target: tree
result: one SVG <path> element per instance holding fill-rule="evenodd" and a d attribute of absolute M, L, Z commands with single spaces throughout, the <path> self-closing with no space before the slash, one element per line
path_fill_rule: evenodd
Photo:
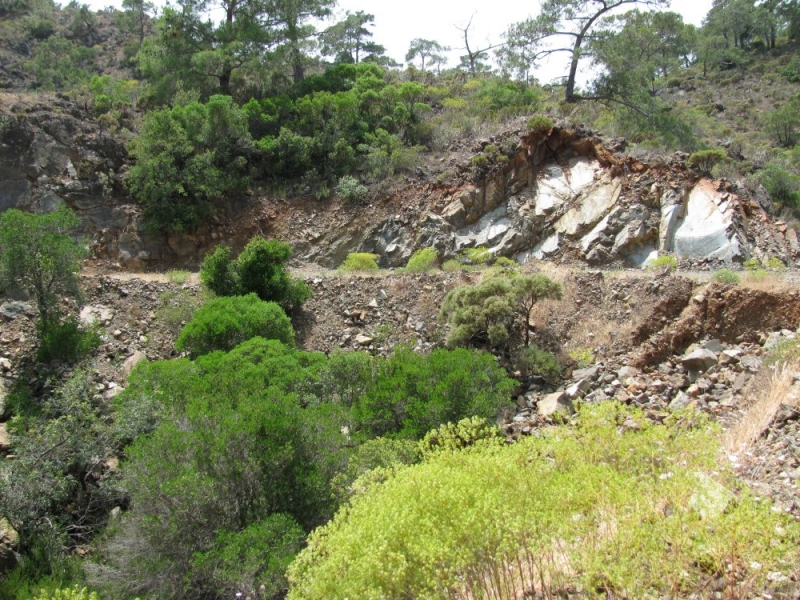
<path fill-rule="evenodd" d="M 138 46 L 141 47 L 149 27 L 151 21 L 150 14 L 154 9 L 154 4 L 145 0 L 123 0 L 122 5 L 124 11 L 121 20 L 122 29 L 128 32 L 133 33 L 138 37 Z"/>
<path fill-rule="evenodd" d="M 541 274 L 508 276 L 500 274 L 490 276 L 477 285 L 460 286 L 450 291 L 445 298 L 439 316 L 451 326 L 447 341 L 448 346 L 453 347 L 477 344 L 498 348 L 507 346 L 515 329 L 515 321 L 519 321 L 516 328 L 524 331 L 524 346 L 529 344 L 529 322 L 533 308 L 537 302 L 543 299 L 561 299 L 562 289 L 560 284 Z"/>
<path fill-rule="evenodd" d="M 76 299 L 81 296 L 79 273 L 82 261 L 88 254 L 86 247 L 72 237 L 80 223 L 80 219 L 68 207 L 62 207 L 55 211 L 39 215 L 11 209 L 0 215 L 0 288 L 6 289 L 16 285 L 36 302 L 41 328 L 57 323 L 60 317 L 59 300 L 65 296 Z"/>
<path fill-rule="evenodd" d="M 230 259 L 230 250 L 223 246 L 219 246 L 205 258 L 200 273 L 201 279 L 206 287 L 219 296 L 233 296 L 254 293 L 263 301 L 276 302 L 290 312 L 300 307 L 312 294 L 304 282 L 293 279 L 286 268 L 286 264 L 291 256 L 291 248 L 288 244 L 275 240 L 257 237 L 252 239 L 236 260 Z"/>
<path fill-rule="evenodd" d="M 374 15 L 358 11 L 352 14 L 348 11 L 344 20 L 330 27 L 320 36 L 322 44 L 322 55 L 327 56 L 334 56 L 337 63 L 346 63 L 357 64 L 362 60 L 368 59 L 373 61 L 385 53 L 385 48 L 372 40 L 373 33 L 366 27 L 374 25 Z"/>
<path fill-rule="evenodd" d="M 464 45 L 462 49 L 466 51 L 465 55 L 461 56 L 461 67 L 466 68 L 472 77 L 476 76 L 478 72 L 489 71 L 489 66 L 482 61 L 488 57 L 487 52 L 492 49 L 498 46 L 495 44 L 491 44 L 483 48 L 478 49 L 474 49 L 470 46 L 469 39 L 469 34 L 474 16 L 473 14 L 466 26 L 462 28 L 457 26 L 455 27 L 463 33 L 464 41 Z"/>
<path fill-rule="evenodd" d="M 450 49 L 435 41 L 418 38 L 416 38 L 411 41 L 408 51 L 405 57 L 406 61 L 411 62 L 418 57 L 421 62 L 421 70 L 426 72 L 426 61 L 431 58 L 433 62 L 439 62 L 437 55 Z"/>
<path fill-rule="evenodd" d="M 147 113 L 140 135 L 131 145 L 130 152 L 136 161 L 126 176 L 126 184 L 134 197 L 144 208 L 144 214 L 149 226 L 156 231 L 190 231 L 202 224 L 213 212 L 212 203 L 225 195 L 245 189 L 248 179 L 248 155 L 252 148 L 246 114 L 238 108 L 229 96 L 211 96 L 207 103 L 193 102 Z"/>
<path fill-rule="evenodd" d="M 575 91 L 576 79 L 579 62 L 586 52 L 586 42 L 590 41 L 596 27 L 602 18 L 610 15 L 622 7 L 635 4 L 656 7 L 665 5 L 667 0 L 545 0 L 541 6 L 541 12 L 537 17 L 512 25 L 506 33 L 506 56 L 519 58 L 523 57 L 532 64 L 544 57 L 557 53 L 567 53 L 570 57 L 570 64 L 565 86 L 565 102 L 572 103 L 582 99 Z M 562 45 L 562 39 L 567 41 Z"/>

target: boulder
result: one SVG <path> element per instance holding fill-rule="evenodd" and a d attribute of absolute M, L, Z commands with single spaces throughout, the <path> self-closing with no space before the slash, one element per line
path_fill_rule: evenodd
<path fill-rule="evenodd" d="M 564 411 L 570 414 L 575 411 L 571 400 L 566 393 L 562 391 L 563 392 L 556 392 L 543 397 L 537 404 L 537 411 L 539 415 L 548 416 L 560 411 Z"/>
<path fill-rule="evenodd" d="M 137 350 L 130 356 L 125 360 L 122 367 L 122 371 L 123 377 L 127 379 L 136 366 L 141 362 L 147 360 L 145 353 Z"/>
<path fill-rule="evenodd" d="M 705 348 L 701 348 L 693 351 L 688 354 L 681 359 L 682 365 L 688 370 L 692 372 L 704 372 L 714 366 L 718 363 L 718 356 L 713 352 Z"/>

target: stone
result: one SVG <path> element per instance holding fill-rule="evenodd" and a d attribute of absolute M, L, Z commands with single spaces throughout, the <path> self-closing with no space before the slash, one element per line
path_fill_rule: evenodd
<path fill-rule="evenodd" d="M 624 381 L 629 378 L 638 376 L 641 372 L 638 368 L 630 366 L 624 366 L 617 371 L 617 377 L 620 381 Z"/>
<path fill-rule="evenodd" d="M 773 332 L 768 335 L 766 340 L 763 345 L 764 349 L 769 351 L 775 348 L 783 341 L 784 337 L 781 332 Z"/>
<path fill-rule="evenodd" d="M 355 339 L 356 343 L 362 346 L 368 346 L 373 343 L 373 338 L 362 334 L 358 334 Z"/>
<path fill-rule="evenodd" d="M 0 316 L 9 321 L 13 320 L 21 316 L 34 316 L 36 311 L 33 307 L 33 305 L 27 302 L 17 301 L 9 301 L 0 305 Z"/>
<path fill-rule="evenodd" d="M 664 243 L 672 245 L 674 251 L 679 257 L 692 259 L 705 258 L 713 258 L 729 262 L 741 255 L 740 241 L 733 230 L 733 220 L 736 212 L 731 208 L 724 208 L 718 202 L 720 194 L 711 180 L 702 180 L 690 191 L 683 216 L 678 218 L 679 224 L 671 240 Z"/>
<path fill-rule="evenodd" d="M 581 369 L 577 369 L 573 371 L 572 375 L 573 379 L 578 380 L 584 379 L 589 380 L 594 380 L 599 372 L 599 368 L 595 366 L 592 366 Z"/>
<path fill-rule="evenodd" d="M 10 437 L 6 428 L 6 423 L 0 423 L 0 451 L 5 451 L 9 449 L 10 445 Z"/>
<path fill-rule="evenodd" d="M 537 411 L 539 415 L 548 416 L 560 411 L 564 411 L 570 413 L 574 412 L 574 408 L 572 402 L 565 392 L 562 391 L 549 394 L 540 399 L 537 405 Z"/>
<path fill-rule="evenodd" d="M 137 350 L 130 356 L 124 361 L 122 368 L 122 374 L 125 379 L 127 379 L 136 366 L 141 362 L 148 360 L 144 352 Z"/>
<path fill-rule="evenodd" d="M 750 355 L 745 355 L 740 358 L 740 363 L 742 367 L 750 371 L 754 372 L 759 370 L 762 365 L 762 361 L 758 357 Z"/>
<path fill-rule="evenodd" d="M 376 298 L 374 298 L 369 302 L 368 306 L 371 308 L 378 308 L 378 303 Z"/>
<path fill-rule="evenodd" d="M 703 343 L 702 347 L 715 353 L 718 354 L 724 351 L 724 347 L 720 341 L 716 339 L 712 339 Z"/>
<path fill-rule="evenodd" d="M 581 379 L 581 380 L 567 387 L 565 392 L 569 398 L 573 399 L 582 395 L 590 389 L 591 385 L 590 381 L 587 379 Z"/>
<path fill-rule="evenodd" d="M 681 359 L 681 363 L 687 370 L 697 372 L 702 372 L 706 371 L 718 363 L 718 358 L 715 352 L 703 348 L 692 351 Z"/>
<path fill-rule="evenodd" d="M 85 324 L 90 325 L 97 323 L 109 323 L 113 318 L 115 313 L 113 309 L 107 307 L 102 305 L 87 305 L 82 308 L 79 315 L 80 320 Z"/>
<path fill-rule="evenodd" d="M 682 391 L 679 391 L 672 400 L 669 405 L 669 410 L 680 410 L 685 408 L 692 403 L 692 399 L 687 394 Z"/>
<path fill-rule="evenodd" d="M 723 513 L 734 498 L 734 494 L 720 484 L 703 473 L 697 472 L 695 475 L 698 482 L 694 492 L 690 498 L 688 504 L 689 508 L 697 512 L 702 519 L 706 520 L 715 518 L 719 516 Z"/>

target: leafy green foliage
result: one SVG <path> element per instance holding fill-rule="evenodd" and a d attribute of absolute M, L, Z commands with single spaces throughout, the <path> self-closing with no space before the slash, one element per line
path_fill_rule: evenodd
<path fill-rule="evenodd" d="M 504 443 L 505 439 L 497 426 L 488 424 L 485 418 L 472 417 L 460 420 L 456 423 L 448 422 L 428 432 L 419 443 L 419 449 L 424 459 L 428 460 L 442 452 L 452 452 L 459 451 L 477 444 L 493 444 L 498 445 Z"/>
<path fill-rule="evenodd" d="M 530 118 L 527 122 L 527 129 L 532 132 L 539 134 L 545 133 L 552 129 L 554 125 L 553 121 L 547 117 L 539 115 Z"/>
<path fill-rule="evenodd" d="M 73 586 L 72 588 L 60 589 L 51 592 L 43 591 L 33 599 L 36 600 L 100 600 L 96 592 L 91 592 L 86 588 L 80 588 L 77 586 Z"/>
<path fill-rule="evenodd" d="M 490 586 L 498 597 L 514 597 L 531 588 L 553 597 L 570 590 L 611 590 L 629 597 L 669 594 L 679 588 L 684 596 L 703 589 L 709 573 L 717 573 L 729 592 L 766 583 L 768 572 L 786 573 L 798 561 L 799 528 L 788 516 L 771 511 L 768 503 L 756 501 L 719 462 L 719 446 L 712 429 L 700 419 L 670 420 L 664 425 L 653 425 L 640 413 L 612 403 L 583 407 L 576 426 L 551 427 L 512 446 L 480 445 L 458 452 L 442 452 L 417 465 L 393 469 L 388 478 L 359 495 L 327 525 L 315 531 L 289 571 L 290 599 L 395 597 L 400 594 L 423 598 L 487 597 Z M 630 419 L 638 427 L 619 427 Z"/>
<path fill-rule="evenodd" d="M 105 525 L 111 508 L 122 502 L 122 495 L 116 487 L 111 474 L 103 472 L 103 462 L 113 454 L 114 446 L 110 428 L 98 405 L 93 400 L 94 391 L 92 377 L 78 370 L 65 384 L 48 397 L 15 403 L 14 415 L 8 425 L 16 459 L 0 462 L 0 492 L 3 498 L 2 514 L 19 534 L 19 550 L 23 559 L 23 570 L 31 581 L 59 573 L 70 550 L 91 540 Z"/>
<path fill-rule="evenodd" d="M 90 78 L 90 71 L 93 67 L 94 57 L 94 49 L 84 46 L 73 40 L 54 35 L 36 45 L 32 59 L 24 64 L 25 69 L 33 75 L 38 86 L 45 90 L 69 90 L 88 82 Z"/>
<path fill-rule="evenodd" d="M 754 271 L 761 268 L 761 262 L 756 258 L 751 258 L 744 261 L 743 265 L 747 271 Z"/>
<path fill-rule="evenodd" d="M 758 179 L 770 195 L 772 199 L 783 207 L 793 209 L 796 213 L 800 208 L 800 176 L 792 172 L 784 165 L 777 163 L 768 163 L 758 174 Z"/>
<path fill-rule="evenodd" d="M 715 272 L 712 276 L 712 281 L 723 284 L 728 285 L 739 285 L 740 279 L 738 275 L 729 269 L 723 268 Z"/>
<path fill-rule="evenodd" d="M 587 348 L 576 348 L 568 353 L 569 357 L 576 362 L 579 368 L 586 368 L 595 362 L 595 358 L 594 353 L 591 348 Z"/>
<path fill-rule="evenodd" d="M 82 259 L 87 256 L 86 247 L 71 237 L 81 221 L 69 208 L 63 207 L 55 211 L 40 215 L 9 209 L 0 216 L 0 288 L 18 286 L 36 302 L 41 326 L 51 333 L 58 333 L 50 328 L 59 320 L 58 302 L 60 297 L 66 296 L 78 299 L 80 295 L 78 274 Z"/>
<path fill-rule="evenodd" d="M 338 183 L 336 189 L 337 195 L 342 199 L 348 202 L 358 202 L 364 199 L 367 195 L 368 189 L 353 176 L 346 175 L 341 178 Z"/>
<path fill-rule="evenodd" d="M 547 298 L 560 299 L 562 295 L 561 285 L 542 274 L 524 275 L 509 274 L 503 272 L 487 276 L 480 284 L 457 287 L 450 291 L 444 299 L 440 312 L 440 319 L 447 321 L 450 327 L 447 343 L 450 347 L 478 344 L 494 347 L 501 347 L 509 344 L 516 325 L 522 329 L 522 338 L 526 347 L 529 341 L 528 324 L 534 305 L 539 301 Z"/>
<path fill-rule="evenodd" d="M 376 260 L 380 255 L 369 253 L 350 253 L 345 260 L 339 267 L 339 270 L 343 272 L 366 271 L 370 271 L 379 269 Z"/>
<path fill-rule="evenodd" d="M 348 458 L 346 467 L 332 479 L 332 491 L 339 501 L 341 505 L 359 490 L 358 481 L 377 469 L 386 470 L 398 465 L 416 464 L 422 456 L 417 441 L 379 437 L 362 443 Z"/>
<path fill-rule="evenodd" d="M 106 75 L 101 76 L 93 76 L 90 83 L 90 88 L 93 98 L 95 111 L 99 114 L 105 113 L 113 110 L 132 106 L 134 103 L 135 93 L 139 83 L 134 80 L 118 80 Z"/>
<path fill-rule="evenodd" d="M 677 257 L 666 255 L 661 256 L 648 260 L 645 266 L 648 270 L 654 270 L 667 269 L 671 271 L 677 270 L 678 264 Z"/>
<path fill-rule="evenodd" d="M 778 145 L 789 148 L 795 145 L 800 139 L 798 132 L 800 132 L 800 102 L 795 100 L 785 103 L 782 107 L 766 112 L 763 119 L 764 127 Z"/>
<path fill-rule="evenodd" d="M 89 355 L 101 344 L 102 340 L 95 332 L 83 330 L 73 316 L 60 321 L 51 320 L 39 322 L 37 329 L 39 338 L 39 345 L 36 352 L 37 360 L 42 363 L 59 362 L 76 363 Z"/>
<path fill-rule="evenodd" d="M 434 269 L 438 260 L 438 251 L 434 248 L 421 248 L 412 254 L 408 261 L 406 267 L 403 269 L 407 272 L 426 272 Z"/>
<path fill-rule="evenodd" d="M 291 256 L 291 248 L 288 244 L 275 240 L 256 237 L 251 240 L 236 260 L 231 259 L 230 249 L 224 246 L 219 246 L 205 258 L 200 271 L 201 280 L 206 287 L 219 296 L 233 296 L 254 293 L 262 300 L 279 303 L 288 313 L 298 309 L 311 295 L 310 289 L 304 282 L 292 278 L 285 266 Z"/>
<path fill-rule="evenodd" d="M 126 183 L 132 194 L 143 207 L 145 216 L 151 228 L 158 231 L 192 231 L 206 221 L 213 212 L 212 203 L 226 196 L 243 190 L 248 181 L 248 156 L 252 146 L 245 113 L 228 96 L 212 96 L 207 103 L 193 102 L 147 113 L 139 137 L 131 144 L 130 151 L 135 160 L 126 177 Z"/>
<path fill-rule="evenodd" d="M 562 367 L 555 355 L 547 351 L 540 348 L 536 344 L 532 344 L 519 351 L 515 358 L 514 364 L 524 375 L 538 375 L 548 380 L 552 381 L 557 379 L 561 372 Z"/>
<path fill-rule="evenodd" d="M 400 349 L 384 362 L 379 364 L 374 380 L 363 396 L 354 403 L 353 417 L 356 428 L 367 432 L 372 436 L 394 435 L 405 438 L 419 439 L 428 431 L 445 422 L 455 422 L 469 415 L 494 419 L 502 408 L 510 405 L 510 394 L 515 384 L 496 363 L 491 355 L 481 352 L 460 349 L 455 351 L 435 350 L 426 356 L 417 354 L 407 349 Z"/>
<path fill-rule="evenodd" d="M 687 161 L 687 165 L 700 171 L 705 174 L 710 174 L 714 166 L 727 159 L 727 156 L 724 150 L 717 148 L 716 149 L 700 150 L 691 154 Z"/>
<path fill-rule="evenodd" d="M 176 348 L 181 351 L 188 351 L 193 357 L 219 350 L 229 351 L 241 343 L 255 337 L 278 340 L 288 346 L 294 346 L 294 332 L 291 322 L 281 307 L 277 303 L 261 301 L 254 293 L 243 296 L 219 297 L 210 300 L 195 313 L 192 319 L 182 330 L 176 341 Z"/>

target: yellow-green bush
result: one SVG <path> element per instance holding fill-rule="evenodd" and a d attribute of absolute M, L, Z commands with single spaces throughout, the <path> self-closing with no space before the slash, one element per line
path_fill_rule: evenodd
<path fill-rule="evenodd" d="M 678 266 L 678 262 L 676 258 L 668 255 L 664 255 L 647 261 L 646 266 L 647 270 L 654 270 L 666 268 L 672 271 L 676 270 Z"/>
<path fill-rule="evenodd" d="M 378 270 L 378 265 L 376 261 L 378 254 L 366 253 L 350 253 L 345 260 L 340 266 L 339 269 L 344 272 L 365 271 Z"/>
<path fill-rule="evenodd" d="M 480 445 L 457 452 L 442 452 L 417 465 L 395 468 L 356 497 L 328 524 L 312 533 L 307 547 L 289 568 L 290 600 L 341 598 L 450 598 L 521 597 L 525 591 L 556 596 L 568 589 L 588 597 L 596 593 L 632 598 L 702 595 L 710 577 L 723 584 L 725 596 L 743 597 L 792 572 L 800 558 L 800 527 L 785 515 L 771 510 L 768 501 L 756 501 L 719 462 L 719 446 L 714 429 L 696 415 L 653 425 L 640 413 L 613 403 L 582 407 L 576 426 L 551 427 L 512 446 Z"/>
<path fill-rule="evenodd" d="M 438 251 L 434 248 L 431 247 L 427 248 L 423 248 L 418 250 L 410 257 L 404 271 L 411 272 L 424 272 L 429 271 L 435 268 L 438 257 Z"/>

